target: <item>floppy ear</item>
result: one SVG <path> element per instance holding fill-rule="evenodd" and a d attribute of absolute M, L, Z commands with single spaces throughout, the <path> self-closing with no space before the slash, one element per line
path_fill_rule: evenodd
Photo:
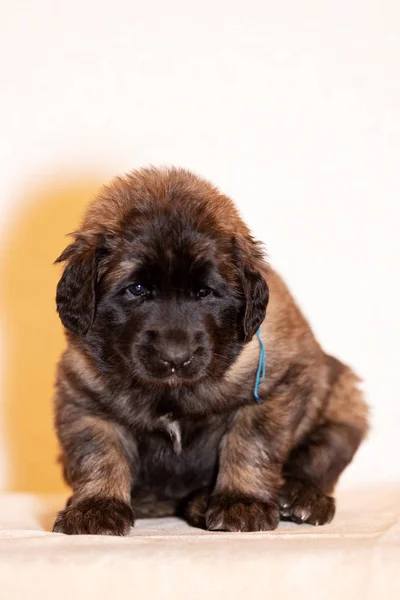
<path fill-rule="evenodd" d="M 239 268 L 240 278 L 245 300 L 245 307 L 243 317 L 243 323 L 244 341 L 247 342 L 251 340 L 265 318 L 267 305 L 269 298 L 269 290 L 265 279 L 262 274 L 261 269 L 266 268 L 262 253 L 258 244 L 251 237 L 246 243 L 245 247 L 240 248 L 239 253 Z"/>
<path fill-rule="evenodd" d="M 55 263 L 68 261 L 57 287 L 56 298 L 57 311 L 64 326 L 71 331 L 80 335 L 85 335 L 89 330 L 94 320 L 95 315 L 96 301 L 97 259 L 96 247 L 88 245 L 84 240 L 79 238 L 69 245 L 57 259 Z"/>
<path fill-rule="evenodd" d="M 266 314 L 266 310 L 269 298 L 269 292 L 267 284 L 263 276 L 258 272 L 245 269 L 243 274 L 242 283 L 245 295 L 246 305 L 243 322 L 245 341 L 250 341 L 260 326 L 264 319 Z"/>

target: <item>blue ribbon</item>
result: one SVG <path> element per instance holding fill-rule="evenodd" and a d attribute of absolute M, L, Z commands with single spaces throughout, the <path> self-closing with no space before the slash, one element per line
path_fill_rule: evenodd
<path fill-rule="evenodd" d="M 264 380 L 266 375 L 265 352 L 265 348 L 261 336 L 260 327 L 256 333 L 259 340 L 260 347 L 260 351 L 259 362 L 256 377 L 254 389 L 254 396 L 257 402 L 260 403 L 263 401 L 259 394 L 259 386 Z"/>

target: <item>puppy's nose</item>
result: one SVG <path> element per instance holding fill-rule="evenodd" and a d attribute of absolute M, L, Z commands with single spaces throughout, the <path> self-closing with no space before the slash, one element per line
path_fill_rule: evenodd
<path fill-rule="evenodd" d="M 162 362 L 169 365 L 173 369 L 177 369 L 190 363 L 192 359 L 194 354 L 194 350 L 189 346 L 185 345 L 173 344 L 169 343 L 162 347 L 159 351 L 159 357 Z"/>

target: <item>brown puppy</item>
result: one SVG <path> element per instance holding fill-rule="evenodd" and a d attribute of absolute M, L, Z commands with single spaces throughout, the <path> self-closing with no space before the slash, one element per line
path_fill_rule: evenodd
<path fill-rule="evenodd" d="M 210 184 L 183 170 L 144 169 L 113 181 L 91 205 L 74 240 L 57 260 L 67 264 L 57 289 L 57 308 L 67 333 L 68 347 L 59 364 L 55 410 L 65 475 L 74 494 L 55 522 L 54 531 L 72 534 L 127 534 L 136 516 L 182 515 L 192 524 L 212 530 L 245 531 L 276 529 L 280 518 L 320 525 L 332 520 L 336 508 L 331 494 L 341 472 L 352 458 L 368 428 L 367 407 L 357 387 L 358 379 L 348 367 L 322 351 L 282 280 L 266 264 L 259 244 L 254 240 L 231 201 Z M 266 377 L 258 390 L 254 390 L 261 349 L 258 330 L 266 350 Z"/>

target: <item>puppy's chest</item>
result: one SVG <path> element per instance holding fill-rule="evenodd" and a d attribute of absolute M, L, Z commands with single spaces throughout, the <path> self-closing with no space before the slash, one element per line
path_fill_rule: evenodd
<path fill-rule="evenodd" d="M 227 427 L 222 418 L 215 418 L 198 422 L 171 421 L 166 417 L 160 428 L 139 438 L 139 451 L 140 467 L 136 485 L 155 492 L 160 496 L 170 498 L 183 498 L 192 492 L 202 487 L 213 485 L 216 475 L 219 443 Z"/>

